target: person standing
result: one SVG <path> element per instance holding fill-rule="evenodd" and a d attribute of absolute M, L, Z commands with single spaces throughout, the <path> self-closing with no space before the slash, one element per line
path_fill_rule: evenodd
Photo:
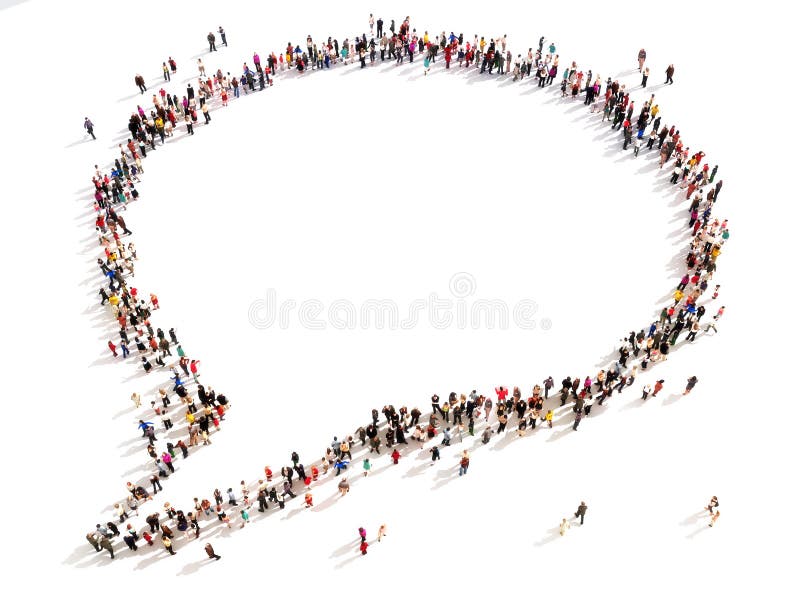
<path fill-rule="evenodd" d="M 580 517 L 580 524 L 582 525 L 584 522 L 584 518 L 588 507 L 584 501 L 581 502 L 579 506 L 575 513 L 575 518 Z"/>
<path fill-rule="evenodd" d="M 133 551 L 137 551 L 138 549 L 137 545 L 136 544 L 136 540 L 133 535 L 125 535 L 124 537 L 123 535 L 123 540 L 128 547 Z"/>
<path fill-rule="evenodd" d="M 143 76 L 141 74 L 137 74 L 135 77 L 135 83 L 140 91 L 141 95 L 142 94 L 147 90 Z"/>
<path fill-rule="evenodd" d="M 383 36 L 383 21 L 381 17 L 379 17 L 376 24 L 377 26 L 377 37 L 380 38 Z"/>
<path fill-rule="evenodd" d="M 218 50 L 216 48 L 215 42 L 216 38 L 213 32 L 209 32 L 207 36 L 207 40 L 209 44 L 209 52 Z"/>
<path fill-rule="evenodd" d="M 646 58 L 646 53 L 645 49 L 641 48 L 638 54 L 638 59 L 639 71 L 641 74 Z"/>
<path fill-rule="evenodd" d="M 440 399 L 438 395 L 439 394 L 435 394 L 431 397 L 432 415 L 434 415 L 438 412 L 444 419 L 444 413 L 441 408 L 439 404 Z"/>
<path fill-rule="evenodd" d="M 366 532 L 365 528 L 359 526 L 358 531 L 358 532 L 362 542 L 366 541 Z"/>
<path fill-rule="evenodd" d="M 220 26 L 219 25 L 218 32 L 222 41 L 222 44 L 226 47 L 228 46 L 226 36 L 224 29 Z"/>
<path fill-rule="evenodd" d="M 218 560 L 222 557 L 215 553 L 214 549 L 211 543 L 206 543 L 204 548 L 207 555 L 208 555 L 209 559 L 213 559 Z"/>
<path fill-rule="evenodd" d="M 687 384 L 684 393 L 683 391 L 683 395 L 686 395 L 690 393 L 698 381 L 698 379 L 696 376 L 692 376 L 687 380 Z"/>
<path fill-rule="evenodd" d="M 657 381 L 653 389 L 653 397 L 657 396 L 658 392 L 664 387 L 664 381 L 666 381 L 662 379 Z"/>
<path fill-rule="evenodd" d="M 94 126 L 91 120 L 87 117 L 85 117 L 85 120 L 83 125 L 86 130 L 93 140 L 97 140 L 93 132 Z"/>
<path fill-rule="evenodd" d="M 707 504 L 706 510 L 708 510 L 710 515 L 713 515 L 715 507 L 716 508 L 718 508 L 719 504 L 716 494 L 711 499 L 708 505 Z"/>
<path fill-rule="evenodd" d="M 549 391 L 554 387 L 554 380 L 552 376 L 548 376 L 543 382 L 544 386 L 544 391 L 545 395 L 544 396 L 545 400 L 547 400 L 549 395 Z"/>
<path fill-rule="evenodd" d="M 383 536 L 387 535 L 386 532 L 386 526 L 385 524 L 381 524 L 379 528 L 378 533 L 377 541 L 380 542 Z M 381 22 L 379 21 L 379 23 L 383 23 Z"/>
<path fill-rule="evenodd" d="M 95 532 L 92 531 L 86 534 L 86 538 L 88 542 L 92 545 L 96 552 L 101 552 L 102 549 L 99 545 L 95 536 Z"/>
<path fill-rule="evenodd" d="M 176 553 L 173 548 L 172 540 L 171 540 L 170 536 L 165 533 L 162 533 L 162 542 L 165 548 L 169 553 L 171 555 L 175 555 Z"/>
<path fill-rule="evenodd" d="M 673 64 L 670 64 L 667 68 L 665 72 L 666 74 L 666 78 L 665 83 L 673 84 L 673 77 L 675 69 Z"/>
<path fill-rule="evenodd" d="M 467 474 L 468 469 L 470 460 L 468 455 L 465 450 L 460 460 L 459 475 L 460 476 Z"/>
<path fill-rule="evenodd" d="M 650 72 L 649 67 L 646 67 L 642 75 L 641 87 L 646 89 L 647 82 Z"/>
<path fill-rule="evenodd" d="M 583 411 L 582 409 L 575 412 L 575 417 L 573 425 L 572 429 L 576 431 L 581 421 L 583 415 Z"/>
<path fill-rule="evenodd" d="M 107 536 L 101 535 L 99 541 L 99 546 L 103 549 L 108 551 L 111 559 L 114 559 L 114 553 L 112 544 Z"/>
<path fill-rule="evenodd" d="M 567 519 L 563 518 L 561 523 L 559 527 L 559 530 L 560 536 L 564 536 L 566 532 L 571 526 Z"/>

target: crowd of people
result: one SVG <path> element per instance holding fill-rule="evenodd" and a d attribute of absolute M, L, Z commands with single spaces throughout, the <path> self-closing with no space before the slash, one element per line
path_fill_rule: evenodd
<path fill-rule="evenodd" d="M 719 257 L 729 236 L 727 220 L 713 216 L 723 184 L 701 150 L 690 152 L 677 125 L 667 127 L 653 93 L 635 110 L 631 91 L 618 81 L 581 69 L 574 60 L 562 71 L 561 96 L 583 97 L 592 118 L 600 117 L 621 134 L 623 151 L 655 152 L 671 183 L 686 191 L 686 226 L 691 238 L 685 258 L 685 272 L 674 285 L 672 300 L 654 321 L 630 331 L 621 341 L 615 359 L 597 373 L 581 376 L 571 373 L 558 382 L 550 375 L 525 394 L 519 387 L 496 386 L 494 393 L 450 393 L 444 401 L 433 393 L 430 412 L 408 406 L 373 408 L 369 420 L 324 447 L 321 458 L 302 462 L 297 452 L 287 453 L 287 463 L 275 472 L 267 465 L 255 483 L 242 480 L 237 486 L 194 497 L 184 511 L 167 502 L 158 508 L 154 497 L 164 490 L 162 482 L 176 472 L 175 463 L 189 458 L 190 448 L 210 444 L 230 406 L 225 395 L 200 382 L 198 360 L 187 356 L 173 327 L 165 331 L 152 323 L 160 305 L 155 294 L 144 295 L 133 285 L 137 255 L 123 212 L 140 197 L 135 185 L 140 182 L 147 153 L 169 142 L 180 120 L 186 124 L 186 135 L 193 135 L 198 109 L 210 124 L 210 104 L 225 107 L 231 99 L 272 85 L 275 74 L 287 69 L 322 70 L 350 62 L 405 61 L 422 54 L 426 75 L 441 52 L 445 70 L 457 59 L 459 68 L 479 68 L 481 73 L 520 80 L 535 76 L 539 88 L 551 85 L 562 69 L 554 41 L 545 48 L 545 38 L 514 57 L 506 37 L 464 39 L 463 34 L 419 35 L 407 16 L 396 30 L 394 19 L 385 32 L 383 19 L 369 18 L 370 35 L 316 43 L 309 34 L 305 47 L 289 43 L 283 53 L 252 57 L 253 70 L 245 61 L 241 75 L 233 76 L 219 68 L 210 77 L 199 58 L 197 89 L 190 83 L 181 99 L 162 88 L 152 96 L 152 106 L 138 106 L 128 121 L 130 137 L 106 172 L 96 165 L 93 177 L 95 224 L 102 256 L 96 260 L 105 282 L 98 294 L 119 335 L 107 343 L 112 356 L 140 364 L 144 372 L 160 379 L 154 398 L 147 404 L 136 391 L 130 398 L 141 413 L 137 428 L 147 440 L 148 476 L 137 483 L 127 482 L 124 496 L 114 503 L 111 518 L 103 519 L 85 538 L 98 553 L 106 550 L 113 559 L 117 536 L 135 553 L 141 540 L 152 547 L 155 537 L 171 556 L 181 535 L 187 540 L 199 538 L 201 527 L 248 525 L 252 507 L 261 513 L 282 509 L 299 494 L 306 509 L 314 506 L 313 489 L 334 477 L 341 497 L 350 492 L 349 470 L 355 458 L 361 459 L 363 477 L 369 475 L 373 461 L 387 455 L 394 465 L 411 452 L 428 451 L 434 465 L 445 449 L 473 435 L 484 445 L 499 434 L 525 436 L 542 427 L 553 428 L 556 417 L 566 416 L 574 431 L 593 409 L 630 388 L 651 366 L 666 360 L 675 346 L 695 342 L 698 333 L 716 331 L 725 307 L 720 307 L 704 327 L 700 324 L 707 312 L 704 299 L 718 299 L 720 286 L 711 284 Z M 453 467 L 461 477 L 469 472 L 470 451 L 457 451 Z M 657 395 L 666 382 L 662 379 L 642 386 L 641 401 Z M 161 66 L 167 85 L 179 67 L 171 56 Z M 640 50 L 637 57 L 644 87 L 647 82 L 646 51 Z M 682 392 L 687 395 L 699 380 L 692 374 Z M 134 79 L 142 95 L 148 90 L 143 75 Z M 208 33 L 209 53 L 217 51 L 215 34 Z M 582 502 L 574 516 L 583 522 L 587 504 Z M 145 525 L 131 523 L 145 507 Z M 220 559 L 209 543 L 204 547 L 210 559 Z M 83 126 L 94 139 L 94 126 L 87 117 Z M 218 28 L 222 43 L 228 45 L 224 29 Z M 671 84 L 674 67 L 670 64 L 666 79 Z M 366 554 L 367 538 L 362 535 L 361 552 Z M 570 524 L 562 521 L 561 535 Z"/>

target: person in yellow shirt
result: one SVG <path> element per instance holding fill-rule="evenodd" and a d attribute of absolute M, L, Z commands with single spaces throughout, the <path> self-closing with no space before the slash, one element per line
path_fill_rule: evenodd
<path fill-rule="evenodd" d="M 563 518 L 561 523 L 559 527 L 559 530 L 560 536 L 564 536 L 566 532 L 571 526 L 567 519 Z"/>
<path fill-rule="evenodd" d="M 176 554 L 172 546 L 172 542 L 169 536 L 165 533 L 163 533 L 162 536 L 162 542 L 165 548 L 169 553 L 170 555 L 174 555 Z"/>

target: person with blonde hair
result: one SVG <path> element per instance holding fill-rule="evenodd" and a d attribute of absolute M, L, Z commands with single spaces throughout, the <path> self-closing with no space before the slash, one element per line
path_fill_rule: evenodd
<path fill-rule="evenodd" d="M 566 518 L 562 518 L 562 521 L 559 527 L 559 532 L 560 536 L 564 536 L 566 532 L 571 526 L 569 522 Z"/>

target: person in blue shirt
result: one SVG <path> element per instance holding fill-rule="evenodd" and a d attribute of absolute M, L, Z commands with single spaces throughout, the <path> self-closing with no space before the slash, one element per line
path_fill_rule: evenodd
<path fill-rule="evenodd" d="M 139 420 L 139 423 L 138 428 L 140 428 L 143 432 L 143 433 L 142 437 L 146 437 L 146 431 L 147 427 L 152 426 L 152 422 L 146 422 L 142 420 Z"/>

